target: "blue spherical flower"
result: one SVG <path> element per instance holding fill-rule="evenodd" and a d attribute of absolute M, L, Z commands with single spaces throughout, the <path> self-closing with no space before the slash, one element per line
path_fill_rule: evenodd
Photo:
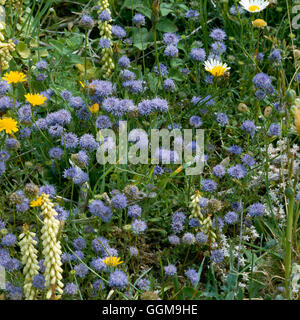
<path fill-rule="evenodd" d="M 78 289 L 77 285 L 74 283 L 69 282 L 65 285 L 64 292 L 65 294 L 70 295 L 75 295 L 77 293 Z"/>
<path fill-rule="evenodd" d="M 61 139 L 61 145 L 64 146 L 68 149 L 76 148 L 78 144 L 78 138 L 75 134 L 71 133 L 67 133 L 63 135 Z"/>
<path fill-rule="evenodd" d="M 194 127 L 197 128 L 198 128 L 202 125 L 202 121 L 200 117 L 195 115 L 193 116 L 189 119 L 189 124 Z"/>
<path fill-rule="evenodd" d="M 269 135 L 267 136 L 276 136 L 280 137 L 281 133 L 281 126 L 278 124 L 272 123 L 270 126 L 267 134 Z"/>
<path fill-rule="evenodd" d="M 113 25 L 111 29 L 112 34 L 116 36 L 116 37 L 120 39 L 126 37 L 126 31 L 121 27 L 117 25 Z"/>
<path fill-rule="evenodd" d="M 154 73 L 158 76 L 161 74 L 161 76 L 167 76 L 168 74 L 168 69 L 163 63 L 159 63 L 159 69 L 157 65 L 153 68 Z"/>
<path fill-rule="evenodd" d="M 189 19 L 189 18 L 193 19 L 191 18 L 195 18 L 199 16 L 199 12 L 195 10 L 190 9 L 185 13 L 184 17 Z"/>
<path fill-rule="evenodd" d="M 187 232 L 183 235 L 182 239 L 182 243 L 190 245 L 194 243 L 195 241 L 195 237 L 192 233 L 188 232 Z"/>
<path fill-rule="evenodd" d="M 275 62 L 279 62 L 281 59 L 281 53 L 279 49 L 274 49 L 270 54 L 269 58 L 271 58 L 269 59 Z"/>
<path fill-rule="evenodd" d="M 211 260 L 215 263 L 221 263 L 224 259 L 224 255 L 223 251 L 219 250 L 213 250 L 211 254 Z"/>
<path fill-rule="evenodd" d="M 247 154 L 243 156 L 241 160 L 242 160 L 243 164 L 249 167 L 253 167 L 251 166 L 255 165 L 255 160 L 249 155 Z"/>
<path fill-rule="evenodd" d="M 85 134 L 80 138 L 79 143 L 79 144 L 81 148 L 89 151 L 93 151 L 97 149 L 98 148 L 98 144 L 94 138 L 93 135 L 89 134 Z"/>
<path fill-rule="evenodd" d="M 76 250 L 81 250 L 85 248 L 86 246 L 86 240 L 84 238 L 80 237 L 73 240 L 73 245 Z"/>
<path fill-rule="evenodd" d="M 36 275 L 35 275 L 32 282 L 32 286 L 37 289 L 42 290 L 44 289 L 45 281 L 45 279 L 43 275 L 42 274 L 38 274 Z"/>
<path fill-rule="evenodd" d="M 177 47 L 175 45 L 171 44 L 167 46 L 164 51 L 164 55 L 167 57 L 176 57 L 178 56 L 178 52 L 179 52 Z"/>
<path fill-rule="evenodd" d="M 150 281 L 144 278 L 142 279 L 141 279 L 137 282 L 137 286 L 142 290 L 144 291 L 148 291 L 150 288 Z"/>
<path fill-rule="evenodd" d="M 217 166 L 213 167 L 212 172 L 216 177 L 220 178 L 224 176 L 226 172 L 224 167 L 223 166 L 219 164 L 220 165 L 215 165 Z"/>
<path fill-rule="evenodd" d="M 138 251 L 137 248 L 136 248 L 132 246 L 129 248 L 129 254 L 132 256 L 137 256 L 138 255 Z"/>
<path fill-rule="evenodd" d="M 217 122 L 222 126 L 226 126 L 229 122 L 228 116 L 226 114 L 222 113 L 218 113 L 217 116 Z"/>
<path fill-rule="evenodd" d="M 79 22 L 79 25 L 86 28 L 90 28 L 93 27 L 94 23 L 94 22 L 91 16 L 90 16 L 86 14 L 84 14 L 81 18 Z"/>
<path fill-rule="evenodd" d="M 180 238 L 178 236 L 174 235 L 170 235 L 168 238 L 168 239 L 170 243 L 170 244 L 175 245 L 179 245 L 180 243 Z"/>
<path fill-rule="evenodd" d="M 202 190 L 204 191 L 211 192 L 216 190 L 217 188 L 217 183 L 214 181 L 210 179 L 205 179 L 201 182 Z"/>
<path fill-rule="evenodd" d="M 123 194 L 121 193 L 114 196 L 111 201 L 111 205 L 116 209 L 122 210 L 123 209 L 127 206 L 127 197 Z"/>
<path fill-rule="evenodd" d="M 140 26 L 145 25 L 145 16 L 139 13 L 136 13 L 132 19 L 133 22 L 136 26 Z"/>
<path fill-rule="evenodd" d="M 136 219 L 133 221 L 131 226 L 133 231 L 138 235 L 141 233 L 144 233 L 147 228 L 147 226 L 146 222 L 143 222 L 145 221 L 138 219 Z"/>
<path fill-rule="evenodd" d="M 204 49 L 200 48 L 193 48 L 190 54 L 190 57 L 195 60 L 198 61 L 204 61 L 206 57 L 206 54 Z"/>
<path fill-rule="evenodd" d="M 81 264 L 75 266 L 74 269 L 75 270 L 77 275 L 81 278 L 83 278 L 88 274 L 89 270 L 87 266 L 85 264 L 81 263 Z"/>
<path fill-rule="evenodd" d="M 36 63 L 36 66 L 37 70 L 46 70 L 48 66 L 48 63 L 44 60 L 40 60 L 40 61 Z"/>
<path fill-rule="evenodd" d="M 99 17 L 98 17 L 101 22 L 110 21 L 111 19 L 111 15 L 109 11 L 107 10 L 103 10 L 99 15 Z"/>
<path fill-rule="evenodd" d="M 10 247 L 12 247 L 16 244 L 17 240 L 16 236 L 10 233 L 6 234 L 8 235 L 3 236 L 2 241 L 2 245 Z"/>
<path fill-rule="evenodd" d="M 164 266 L 164 270 L 167 276 L 171 276 L 171 277 L 175 276 L 177 272 L 177 268 L 174 266 L 176 265 L 170 264 L 168 266 Z"/>
<path fill-rule="evenodd" d="M 225 40 L 227 36 L 224 30 L 223 30 L 219 28 L 214 28 L 211 32 L 209 36 L 214 40 L 219 41 L 223 41 Z"/>
<path fill-rule="evenodd" d="M 244 178 L 247 174 L 247 169 L 242 165 L 241 164 L 237 164 L 237 165 L 229 167 L 227 171 L 228 173 L 231 177 L 236 179 L 240 179 Z"/>
<path fill-rule="evenodd" d="M 256 128 L 256 127 L 254 122 L 250 120 L 247 120 L 243 122 L 241 127 L 242 129 L 243 130 L 250 134 L 250 136 L 253 136 L 255 134 Z"/>
<path fill-rule="evenodd" d="M 97 118 L 96 123 L 96 127 L 99 129 L 104 129 L 111 128 L 112 126 L 112 124 L 109 117 L 104 115 L 101 115 Z"/>
<path fill-rule="evenodd" d="M 110 48 L 111 44 L 110 40 L 107 38 L 102 38 L 98 41 L 100 42 L 98 43 L 101 48 L 103 49 Z"/>
<path fill-rule="evenodd" d="M 51 148 L 49 151 L 49 156 L 53 159 L 55 159 L 60 160 L 62 157 L 64 153 L 63 149 L 62 149 L 59 147 L 53 147 L 55 148 Z"/>
<path fill-rule="evenodd" d="M 128 207 L 128 216 L 135 219 L 141 217 L 141 214 L 142 210 L 140 206 L 138 205 L 133 205 Z"/>
<path fill-rule="evenodd" d="M 249 207 L 248 210 L 249 214 L 251 217 L 262 216 L 264 213 L 265 209 L 263 204 L 259 203 L 255 203 Z"/>
<path fill-rule="evenodd" d="M 176 46 L 180 39 L 180 36 L 176 35 L 178 34 L 172 33 L 164 33 L 163 38 L 163 42 L 167 45 L 172 45 Z"/>
<path fill-rule="evenodd" d="M 227 47 L 226 46 L 223 42 L 217 41 L 211 44 L 212 53 L 217 55 L 221 55 L 226 52 Z"/>
<path fill-rule="evenodd" d="M 44 193 L 50 196 L 51 197 L 53 197 L 56 193 L 56 188 L 54 186 L 50 185 L 45 185 L 40 187 L 40 191 L 39 194 L 42 195 L 40 194 Z"/>
<path fill-rule="evenodd" d="M 206 235 L 202 232 L 198 232 L 196 235 L 196 239 L 195 237 L 197 243 L 202 244 L 206 243 L 208 240 L 208 236 Z"/>
<path fill-rule="evenodd" d="M 189 279 L 193 286 L 197 285 L 198 281 L 199 283 L 200 276 L 199 276 L 197 271 L 194 269 L 188 269 L 185 273 L 186 277 Z"/>
<path fill-rule="evenodd" d="M 122 271 L 118 269 L 117 269 L 111 273 L 109 279 L 109 286 L 112 287 L 119 289 L 124 289 L 128 284 L 128 276 Z"/>
<path fill-rule="evenodd" d="M 118 61 L 118 66 L 122 68 L 128 68 L 130 65 L 130 59 L 126 56 L 122 56 Z"/>
<path fill-rule="evenodd" d="M 265 89 L 269 87 L 270 87 L 271 83 L 271 79 L 270 78 L 267 74 L 263 73 L 259 73 L 255 75 L 252 81 L 255 86 L 260 89 Z"/>
<path fill-rule="evenodd" d="M 224 219 L 225 223 L 230 224 L 230 225 L 236 223 L 238 220 L 238 216 L 236 212 L 232 211 L 231 211 L 227 213 L 226 214 L 224 217 Z"/>
<path fill-rule="evenodd" d="M 233 154 L 236 154 L 237 155 L 242 153 L 242 148 L 236 145 L 232 145 L 234 146 L 230 146 L 228 149 L 229 152 Z"/>

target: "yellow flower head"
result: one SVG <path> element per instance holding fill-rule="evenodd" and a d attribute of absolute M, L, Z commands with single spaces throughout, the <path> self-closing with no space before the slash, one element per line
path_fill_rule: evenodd
<path fill-rule="evenodd" d="M 265 9 L 269 5 L 269 1 L 267 0 L 241 0 L 240 3 L 240 4 L 243 8 L 249 12 L 254 13 L 259 12 Z"/>
<path fill-rule="evenodd" d="M 47 99 L 46 97 L 40 94 L 32 94 L 28 93 L 30 94 L 25 95 L 26 101 L 27 101 L 33 106 L 42 105 Z"/>
<path fill-rule="evenodd" d="M 223 64 L 223 63 L 219 61 L 214 59 L 210 59 L 210 60 L 205 61 L 204 66 L 205 66 L 205 70 L 209 72 L 214 76 L 212 77 L 219 77 L 224 75 L 226 71 L 230 69 L 230 67 L 227 67 L 227 64 Z"/>
<path fill-rule="evenodd" d="M 2 79 L 8 82 L 9 83 L 13 83 L 15 84 L 21 82 L 25 82 L 27 80 L 25 74 L 21 73 L 23 72 L 13 71 L 8 72 L 10 73 L 5 73 L 4 77 Z"/>
<path fill-rule="evenodd" d="M 2 118 L 4 119 L 0 119 L 0 132 L 4 130 L 7 134 L 11 134 L 18 131 L 17 123 L 18 122 L 11 118 Z"/>
<path fill-rule="evenodd" d="M 42 196 L 41 196 L 35 200 L 32 200 L 30 203 L 30 207 L 40 207 L 42 204 Z"/>
<path fill-rule="evenodd" d="M 255 19 L 257 20 L 252 21 L 253 26 L 259 28 L 263 28 L 267 26 L 267 22 L 265 20 L 261 19 Z"/>
<path fill-rule="evenodd" d="M 106 257 L 106 258 L 102 260 L 107 266 L 114 266 L 112 267 L 118 266 L 118 265 L 123 263 L 125 261 L 120 261 L 120 259 L 122 258 L 113 256 L 111 257 Z"/>
<path fill-rule="evenodd" d="M 300 107 L 296 108 L 295 113 L 295 124 L 297 132 L 300 138 L 300 108 L 298 108 Z"/>
<path fill-rule="evenodd" d="M 89 108 L 90 112 L 93 113 L 97 113 L 99 110 L 99 105 L 100 104 L 96 103 L 94 104 L 90 107 Z"/>

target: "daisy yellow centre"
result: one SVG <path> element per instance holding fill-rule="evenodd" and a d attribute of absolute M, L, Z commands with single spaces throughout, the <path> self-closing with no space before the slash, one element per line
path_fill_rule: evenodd
<path fill-rule="evenodd" d="M 4 130 L 7 134 L 11 134 L 18 131 L 17 123 L 18 122 L 11 118 L 2 118 L 4 119 L 0 119 L 0 132 Z"/>
<path fill-rule="evenodd" d="M 224 75 L 226 68 L 222 66 L 215 66 L 210 70 L 208 71 L 215 77 L 219 77 L 223 75 Z"/>
<path fill-rule="evenodd" d="M 249 6 L 248 10 L 252 12 L 259 11 L 260 9 L 260 7 L 256 5 L 253 5 Z"/>
<path fill-rule="evenodd" d="M 108 266 L 118 266 L 118 265 L 123 263 L 123 261 L 120 261 L 120 257 L 116 257 L 114 256 L 112 257 L 107 257 L 102 261 Z"/>
<path fill-rule="evenodd" d="M 27 101 L 33 106 L 41 105 L 48 99 L 42 95 L 38 94 L 27 94 L 26 96 L 25 94 L 26 101 Z"/>

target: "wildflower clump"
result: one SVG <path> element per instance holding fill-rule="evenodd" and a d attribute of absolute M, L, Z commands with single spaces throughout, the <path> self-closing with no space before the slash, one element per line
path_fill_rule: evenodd
<path fill-rule="evenodd" d="M 44 277 L 45 275 L 45 286 L 47 289 L 46 298 L 48 299 L 53 298 L 51 299 L 60 298 L 56 296 L 56 290 L 59 294 L 63 294 L 62 271 L 63 273 L 61 258 L 61 245 L 59 240 L 57 239 L 58 235 L 60 222 L 54 217 L 58 215 L 53 208 L 54 204 L 49 200 L 49 196 L 43 192 L 42 197 L 42 207 L 41 205 L 43 220 L 43 226 L 41 231 L 42 235 L 43 253 L 45 259 L 44 263 L 45 267 Z"/>
<path fill-rule="evenodd" d="M 98 12 L 99 14 L 99 21 L 98 26 L 100 33 L 100 38 L 99 44 L 102 50 L 101 55 L 100 64 L 101 62 L 101 70 L 106 77 L 110 77 L 111 74 L 115 66 L 114 65 L 112 57 L 113 56 L 112 41 L 111 43 L 112 38 L 112 34 L 111 29 L 112 27 L 110 23 L 111 21 L 111 13 L 109 7 L 109 0 L 99 0 L 98 4 L 99 8 Z"/>
<path fill-rule="evenodd" d="M 19 237 L 20 241 L 19 244 L 21 251 L 22 259 L 21 261 L 24 266 L 23 270 L 24 278 L 24 282 L 23 287 L 26 300 L 34 300 L 36 296 L 36 290 L 33 286 L 32 283 L 34 276 L 38 274 L 39 267 L 37 257 L 38 252 L 35 246 L 37 242 L 34 238 L 36 234 L 28 229 L 29 227 L 26 223 L 23 227 L 23 233 Z"/>
<path fill-rule="evenodd" d="M 12 57 L 11 53 L 15 50 L 15 46 L 14 42 L 10 39 L 6 42 L 5 39 L 5 35 L 6 31 L 5 30 L 6 26 L 5 19 L 5 8 L 1 6 L 0 11 L 1 18 L 0 23 L 0 64 L 1 70 L 7 70 L 9 66 L 9 62 L 12 58 Z"/>

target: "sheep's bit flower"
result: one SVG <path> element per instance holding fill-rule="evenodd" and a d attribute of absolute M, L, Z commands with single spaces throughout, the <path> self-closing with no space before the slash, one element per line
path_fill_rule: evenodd
<path fill-rule="evenodd" d="M 32 94 L 28 93 L 30 94 L 25 95 L 26 101 L 27 101 L 33 106 L 42 105 L 47 99 L 47 98 L 40 94 Z"/>
<path fill-rule="evenodd" d="M 25 74 L 21 72 L 15 71 L 10 71 L 8 74 L 7 71 L 2 79 L 8 82 L 8 83 L 12 83 L 16 84 L 20 82 L 25 82 L 27 80 Z"/>
<path fill-rule="evenodd" d="M 11 118 L 2 118 L 4 119 L 0 119 L 0 132 L 4 130 L 7 134 L 11 134 L 18 131 L 17 123 L 18 122 Z"/>
<path fill-rule="evenodd" d="M 230 69 L 230 67 L 227 67 L 227 64 L 223 64 L 223 63 L 215 59 L 211 59 L 204 62 L 205 70 L 209 72 L 214 76 L 212 77 L 219 77 L 224 75 L 226 71 Z"/>

